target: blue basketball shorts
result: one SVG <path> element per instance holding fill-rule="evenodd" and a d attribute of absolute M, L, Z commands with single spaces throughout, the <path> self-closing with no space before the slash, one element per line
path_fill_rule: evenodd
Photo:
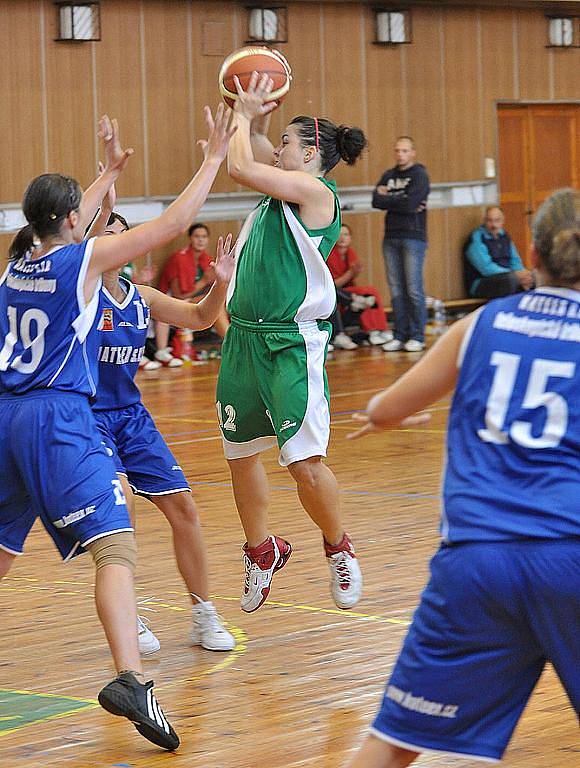
<path fill-rule="evenodd" d="M 387 687 L 380 710 L 370 730 L 376 737 L 416 752 L 431 751 L 462 755 L 494 762 L 500 759 L 547 661 L 552 663 L 576 712 L 580 714 L 580 538 L 496 543 L 473 543 L 441 548 L 431 561 L 431 574 Z"/>
<path fill-rule="evenodd" d="M 65 561 L 80 554 L 89 543 L 110 533 L 133 530 L 121 486 L 112 461 L 103 448 L 92 411 L 87 398 L 79 394 L 54 390 L 37 390 L 22 396 L 0 395 L 0 547 L 13 554 L 22 554 L 25 540 L 38 515 Z"/>
<path fill-rule="evenodd" d="M 103 411 L 95 411 L 95 416 L 103 444 L 114 462 L 117 472 L 126 476 L 131 487 L 136 494 L 149 497 L 191 490 L 182 470 L 156 426 L 143 403 L 139 402 L 125 408 Z"/>

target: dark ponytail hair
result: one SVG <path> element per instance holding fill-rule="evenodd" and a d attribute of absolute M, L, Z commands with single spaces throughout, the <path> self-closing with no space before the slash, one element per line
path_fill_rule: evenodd
<path fill-rule="evenodd" d="M 572 285 L 580 281 L 580 192 L 572 189 L 561 189 L 552 194 L 541 206 L 535 218 L 533 226 L 533 242 L 543 267 L 556 282 L 563 285 Z"/>
<path fill-rule="evenodd" d="M 129 231 L 130 227 L 126 219 L 116 211 L 112 211 L 107 221 L 106 227 L 112 226 L 115 222 L 119 222 L 123 226 L 125 231 Z"/>
<path fill-rule="evenodd" d="M 34 249 L 34 233 L 31 225 L 28 224 L 18 231 L 9 248 L 9 260 L 16 260 L 21 258 Z"/>
<path fill-rule="evenodd" d="M 316 118 L 305 116 L 297 116 L 291 121 L 290 125 L 297 125 L 300 139 L 303 146 L 314 146 L 319 150 L 321 157 L 321 169 L 324 174 L 334 168 L 341 159 L 349 165 L 353 165 L 361 154 L 368 142 L 363 132 L 360 128 L 342 125 L 338 126 L 326 118 Z"/>

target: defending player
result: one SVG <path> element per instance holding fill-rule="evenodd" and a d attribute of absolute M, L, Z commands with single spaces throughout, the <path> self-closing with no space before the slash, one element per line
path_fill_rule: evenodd
<path fill-rule="evenodd" d="M 280 145 L 274 150 L 266 135 L 265 123 L 260 132 L 258 123 L 272 108 L 266 103 L 273 81 L 254 73 L 245 93 L 237 80 L 238 96 L 234 113 L 237 130 L 228 155 L 228 171 L 235 180 L 266 195 L 245 223 L 237 243 L 237 270 L 228 292 L 228 309 L 232 323 L 222 347 L 222 360 L 217 389 L 217 406 L 226 457 L 230 467 L 236 504 L 247 539 L 244 549 L 246 578 L 240 606 L 248 612 L 258 609 L 268 596 L 272 575 L 283 567 L 291 553 L 291 545 L 283 539 L 269 534 L 267 517 L 268 483 L 259 453 L 277 444 L 280 450 L 279 464 L 288 468 L 296 483 L 301 504 L 322 532 L 331 574 L 331 591 L 338 608 L 352 608 L 361 597 L 362 577 L 354 549 L 341 521 L 337 480 L 322 460 L 327 450 L 330 417 L 327 384 L 324 363 L 331 325 L 323 320 L 332 313 L 337 298 L 332 278 L 325 262 L 340 233 L 341 218 L 335 183 L 324 177 L 341 159 L 353 165 L 367 142 L 361 130 L 337 125 L 323 119 L 297 116 L 285 130 Z"/>
<path fill-rule="evenodd" d="M 192 643 L 213 651 L 227 651 L 235 648 L 235 639 L 223 626 L 209 596 L 207 558 L 199 516 L 185 476 L 141 400 L 140 392 L 134 381 L 146 339 L 149 317 L 178 326 L 199 330 L 212 326 L 224 306 L 227 287 L 234 268 L 234 259 L 230 253 L 231 235 L 224 241 L 219 237 L 214 267 L 215 281 L 208 294 L 197 304 L 172 298 L 148 286 L 135 285 L 120 276 L 117 269 L 104 274 L 99 307 L 99 384 L 93 409 L 103 443 L 113 459 L 131 512 L 134 492 L 149 499 L 161 510 L 171 525 L 176 562 L 192 600 L 193 627 L 191 634 Z M 160 647 L 158 639 L 139 616 L 139 648 L 142 655 L 156 652 Z M 104 235 L 114 235 L 129 230 L 126 221 L 115 212 L 104 223 Z M 108 216 L 115 203 L 110 196 L 100 215 Z"/>
<path fill-rule="evenodd" d="M 105 138 L 106 170 L 84 194 L 75 180 L 59 174 L 45 174 L 32 180 L 25 194 L 22 208 L 29 225 L 15 239 L 11 249 L 12 258 L 0 281 L 0 545 L 4 551 L 0 573 L 6 574 L 11 556 L 21 554 L 26 537 L 38 513 L 65 561 L 88 548 L 96 563 L 95 601 L 119 676 L 99 693 L 99 702 L 111 713 L 129 718 L 144 737 L 167 749 L 175 749 L 180 742 L 153 695 L 153 682 L 144 683 L 137 639 L 137 621 L 133 581 L 136 553 L 133 531 L 114 464 L 103 449 L 88 399 L 95 394 L 98 340 L 95 324 L 102 273 L 141 256 L 183 232 L 200 209 L 212 185 L 234 130 L 228 124 L 228 115 L 220 104 L 215 123 L 206 107 L 210 135 L 204 150 L 205 160 L 195 177 L 172 205 L 158 218 L 120 235 L 83 241 L 84 232 L 107 191 L 123 169 L 132 150 L 121 150 L 115 120 L 101 119 L 101 133 Z"/>
<path fill-rule="evenodd" d="M 533 230 L 533 253 L 540 279 L 536 290 L 492 302 L 474 315 L 456 323 L 423 359 L 390 388 L 369 401 L 366 426 L 352 436 L 359 437 L 375 429 L 394 427 L 406 416 L 430 404 L 456 386 L 449 418 L 441 529 L 443 544 L 431 562 L 431 575 L 385 693 L 383 703 L 368 736 L 349 768 L 405 768 L 423 751 L 444 752 L 489 761 L 499 760 L 547 661 L 551 661 L 576 711 L 580 714 L 580 398 L 580 193 L 563 189 L 550 197 L 538 211 Z"/>

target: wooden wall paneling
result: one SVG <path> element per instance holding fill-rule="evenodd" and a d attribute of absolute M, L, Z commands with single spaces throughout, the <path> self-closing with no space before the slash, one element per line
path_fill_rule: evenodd
<path fill-rule="evenodd" d="M 218 89 L 218 73 L 224 58 L 230 53 L 243 45 L 245 30 L 244 9 L 232 2 L 218 4 L 206 0 L 193 3 L 191 15 L 192 102 L 194 142 L 201 138 L 207 138 L 207 129 L 203 112 L 204 105 L 209 105 L 214 112 L 221 99 Z M 223 192 L 240 188 L 229 177 L 224 163 L 214 185 L 213 190 Z M 199 164 L 203 157 L 198 146 L 194 155 L 194 165 Z M 211 40 L 211 47 L 207 45 L 208 34 Z"/>
<path fill-rule="evenodd" d="M 427 167 L 432 181 L 440 181 L 449 180 L 446 119 L 447 101 L 443 76 L 442 58 L 443 30 L 441 11 L 430 8 L 416 8 L 413 14 L 413 43 L 406 48 L 407 80 L 409 96 L 409 129 L 417 144 L 418 162 L 424 163 Z"/>
<path fill-rule="evenodd" d="M 545 47 L 547 39 L 546 20 L 542 11 L 516 11 L 517 24 L 519 75 L 519 82 L 520 86 L 519 99 L 523 100 L 546 99 L 553 98 L 550 93 L 550 73 L 549 50 Z"/>
<path fill-rule="evenodd" d="M 322 66 L 322 46 L 323 42 L 321 29 L 322 11 L 320 5 L 316 3 L 290 4 L 288 8 L 288 42 L 280 46 L 280 50 L 289 61 L 293 75 L 293 82 L 289 93 L 280 107 L 273 115 L 271 137 L 275 146 L 285 126 L 297 115 L 323 116 L 325 110 L 324 91 L 325 73 Z"/>
<path fill-rule="evenodd" d="M 187 66 L 188 46 L 188 5 L 180 0 L 147 0 L 143 4 L 146 71 L 147 120 L 150 188 L 148 193 L 152 195 L 167 195 L 174 194 L 182 189 L 193 175 L 194 167 L 192 153 L 189 111 L 190 85 Z"/>
<path fill-rule="evenodd" d="M 397 136 L 411 132 L 408 122 L 406 49 L 410 46 L 384 46 L 374 45 L 370 42 L 374 37 L 374 19 L 370 9 L 365 9 L 366 68 L 366 89 L 368 96 L 369 184 L 375 185 L 384 171 L 394 165 L 394 144 Z"/>
<path fill-rule="evenodd" d="M 482 57 L 481 68 L 483 81 L 481 90 L 483 101 L 483 144 L 482 151 L 483 157 L 497 157 L 497 122 L 496 101 L 501 100 L 516 99 L 516 85 L 514 73 L 513 18 L 513 12 L 496 9 L 482 9 L 480 13 Z"/>
<path fill-rule="evenodd" d="M 42 98 L 40 17 L 42 10 L 37 2 L 21 2 L 16 4 L 7 0 L 0 0 L 0 41 L 0 71 L 2 75 L 0 94 L 2 108 L 0 112 L 0 165 L 1 171 L 0 200 L 7 203 L 20 201 L 28 181 L 45 170 L 45 149 Z"/>
<path fill-rule="evenodd" d="M 481 178 L 483 171 L 482 138 L 482 110 L 480 99 L 481 71 L 479 61 L 479 14 L 475 11 L 455 9 L 442 10 L 444 22 L 444 49 L 445 129 L 447 134 L 448 158 L 446 173 L 446 180 L 460 181 Z"/>
<path fill-rule="evenodd" d="M 94 101 L 94 86 L 93 47 L 99 43 L 74 43 L 56 42 L 56 10 L 52 3 L 45 0 L 44 7 L 46 22 L 45 34 L 46 54 L 46 89 L 48 132 L 48 171 L 71 175 L 85 187 L 94 179 L 97 169 L 96 145 L 97 118 Z"/>
<path fill-rule="evenodd" d="M 146 123 L 143 118 L 143 95 L 141 70 L 140 1 L 136 0 L 124 0 L 122 3 L 106 0 L 101 5 L 101 41 L 95 45 L 96 57 L 97 112 L 118 118 L 123 145 L 133 147 L 135 152 L 117 185 L 119 197 L 140 196 L 146 195 L 145 174 L 146 151 L 145 134 Z"/>
<path fill-rule="evenodd" d="M 364 20 L 365 8 L 359 5 L 337 5 L 331 4 L 322 6 L 322 27 L 321 66 L 324 71 L 324 116 L 338 124 L 357 125 L 368 131 L 367 126 L 360 126 L 364 121 L 368 96 L 362 53 L 369 44 L 366 40 L 361 46 L 361 24 Z M 349 167 L 340 161 L 332 174 L 339 185 L 348 186 L 365 184 L 366 178 L 364 160 L 359 160 L 355 166 Z M 352 42 L 352 55 L 345 56 L 344 40 L 347 29 L 350 33 L 349 37 Z"/>
<path fill-rule="evenodd" d="M 562 100 L 578 100 L 580 97 L 580 49 L 576 48 L 569 49 L 552 49 L 554 78 L 554 98 Z"/>
<path fill-rule="evenodd" d="M 11 243 L 16 233 L 2 233 L 0 236 L 0 274 L 4 274 L 3 273 L 5 269 L 8 256 L 8 250 Z"/>

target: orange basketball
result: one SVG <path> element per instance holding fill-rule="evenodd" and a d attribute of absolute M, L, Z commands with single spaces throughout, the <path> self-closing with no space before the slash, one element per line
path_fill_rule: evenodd
<path fill-rule="evenodd" d="M 243 88 L 247 89 L 252 72 L 257 71 L 260 75 L 268 74 L 274 82 L 269 101 L 274 101 L 279 105 L 284 97 L 288 93 L 292 79 L 290 67 L 287 61 L 279 52 L 263 47 L 245 47 L 234 52 L 225 59 L 219 72 L 219 91 L 228 106 L 233 107 L 237 97 L 237 93 L 234 81 L 234 76 L 238 77 Z"/>

